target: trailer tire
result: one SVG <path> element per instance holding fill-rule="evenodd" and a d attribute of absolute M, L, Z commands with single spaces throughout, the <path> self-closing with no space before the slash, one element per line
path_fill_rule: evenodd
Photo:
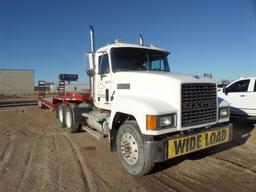
<path fill-rule="evenodd" d="M 40 100 L 38 100 L 38 106 L 40 109 L 44 109 L 45 107 L 45 105 L 41 103 L 43 102 Z"/>
<path fill-rule="evenodd" d="M 66 107 L 65 118 L 65 122 L 66 128 L 69 133 L 75 133 L 79 132 L 80 124 L 76 123 L 74 117 L 73 111 L 71 106 L 67 106 L 69 107 Z"/>
<path fill-rule="evenodd" d="M 66 125 L 65 119 L 66 105 L 62 103 L 60 104 L 59 104 L 57 108 L 56 115 L 58 118 L 59 123 L 60 127 L 64 128 Z"/>
<path fill-rule="evenodd" d="M 155 163 L 150 161 L 150 159 L 146 159 L 146 157 L 144 153 L 144 140 L 142 134 L 140 133 L 138 124 L 134 121 L 125 121 L 120 127 L 118 131 L 116 140 L 117 150 L 118 156 L 120 160 L 122 165 L 126 171 L 133 175 L 141 176 L 146 174 L 150 172 L 154 166 Z"/>

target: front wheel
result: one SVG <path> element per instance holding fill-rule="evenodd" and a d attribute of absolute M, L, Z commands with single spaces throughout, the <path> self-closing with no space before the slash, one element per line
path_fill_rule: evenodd
<path fill-rule="evenodd" d="M 139 176 L 144 175 L 150 172 L 154 166 L 154 162 L 151 162 L 148 158 L 147 160 L 144 153 L 144 149 L 143 138 L 140 132 L 139 133 L 139 128 L 136 122 L 137 121 L 128 121 L 123 123 L 118 131 L 117 136 L 116 142 L 117 146 L 117 152 L 122 165 L 126 171 L 127 171 L 133 175 L 137 175 Z"/>

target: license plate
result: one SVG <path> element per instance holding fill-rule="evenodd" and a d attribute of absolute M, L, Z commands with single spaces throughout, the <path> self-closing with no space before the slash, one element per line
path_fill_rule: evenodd
<path fill-rule="evenodd" d="M 231 140 L 230 132 L 230 128 L 229 127 L 225 127 L 217 130 L 205 132 L 185 137 L 183 137 L 175 139 L 168 140 L 168 158 L 172 158 L 186 154 L 204 149 L 213 146 L 221 144 L 227 142 Z"/>

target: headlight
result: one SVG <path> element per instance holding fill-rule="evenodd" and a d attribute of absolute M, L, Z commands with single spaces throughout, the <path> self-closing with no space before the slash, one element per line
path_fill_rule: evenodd
<path fill-rule="evenodd" d="M 172 114 L 170 115 L 160 116 L 159 119 L 159 126 L 160 128 L 171 127 L 175 126 L 176 120 L 176 114 Z"/>
<path fill-rule="evenodd" d="M 160 130 L 164 128 L 168 128 L 175 127 L 176 125 L 176 114 L 170 114 L 166 115 L 159 115 L 161 116 L 153 115 L 147 115 L 146 119 L 147 129 L 150 130 Z"/>
<path fill-rule="evenodd" d="M 223 108 L 220 108 L 219 111 L 219 118 L 227 118 L 229 115 L 229 108 L 227 107 Z"/>

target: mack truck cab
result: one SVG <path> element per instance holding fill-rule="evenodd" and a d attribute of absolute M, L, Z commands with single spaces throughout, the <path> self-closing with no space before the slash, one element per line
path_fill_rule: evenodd
<path fill-rule="evenodd" d="M 151 171 L 155 163 L 165 161 L 183 155 L 227 142 L 231 140 L 232 136 L 232 127 L 229 123 L 229 105 L 225 100 L 217 98 L 217 93 L 216 84 L 212 79 L 193 75 L 178 74 L 170 72 L 168 60 L 169 51 L 153 46 L 145 46 L 141 35 L 139 44 L 129 44 L 119 40 L 95 50 L 94 29 L 90 25 L 91 51 L 87 53 L 87 58 L 88 74 L 90 81 L 91 101 L 74 106 L 63 106 L 64 126 L 71 132 L 76 132 L 81 128 L 99 139 L 103 137 L 108 137 L 110 144 L 110 150 L 117 153 L 123 167 L 127 171 L 133 175 L 145 175 Z"/>

